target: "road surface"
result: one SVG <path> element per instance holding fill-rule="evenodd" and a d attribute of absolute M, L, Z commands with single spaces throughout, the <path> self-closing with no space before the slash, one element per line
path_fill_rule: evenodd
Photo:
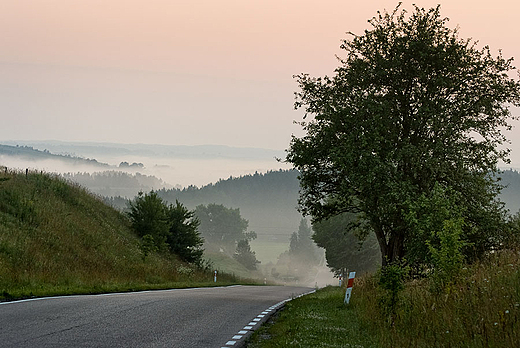
<path fill-rule="evenodd" d="M 286 300 L 312 291 L 312 289 L 303 287 L 259 286 L 234 286 L 230 287 L 185 289 L 114 294 L 44 298 L 0 303 L 0 347 L 36 347 L 40 348 L 61 347 L 183 347 L 206 348 L 235 347 L 240 346 L 246 336 L 257 327 Z"/>

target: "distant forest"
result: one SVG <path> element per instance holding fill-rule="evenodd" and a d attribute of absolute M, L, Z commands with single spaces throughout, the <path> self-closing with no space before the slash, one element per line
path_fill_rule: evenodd
<path fill-rule="evenodd" d="M 156 190 L 159 196 L 169 202 L 173 203 L 177 200 L 192 210 L 198 205 L 215 203 L 224 205 L 229 208 L 239 208 L 241 216 L 249 221 L 249 230 L 255 231 L 259 237 L 263 237 L 273 241 L 288 242 L 289 238 L 298 228 L 302 216 L 297 210 L 298 190 L 299 192 L 298 172 L 294 170 L 281 170 L 277 171 L 270 171 L 264 174 L 257 173 L 236 178 L 221 179 L 216 183 L 207 185 L 200 188 L 192 186 L 182 189 L 164 189 Z M 117 197 L 107 199 L 109 203 L 121 209 L 125 209 L 127 200 Z"/>
<path fill-rule="evenodd" d="M 112 170 L 93 173 L 68 173 L 62 174 L 63 177 L 79 184 L 84 187 L 88 188 L 93 193 L 106 197 L 118 197 L 133 198 L 139 191 L 148 192 L 152 190 L 164 189 L 165 187 L 170 188 L 171 186 L 155 176 L 144 175 L 139 173 L 132 174 L 120 171 Z"/>
<path fill-rule="evenodd" d="M 300 222 L 301 216 L 297 209 L 299 185 L 297 177 L 299 173 L 294 170 L 286 170 L 272 171 L 219 180 L 218 182 L 201 187 L 190 186 L 182 189 L 169 187 L 159 178 L 138 173 L 132 174 L 120 171 L 96 160 L 64 155 L 54 155 L 47 151 L 41 151 L 28 146 L 16 146 L 0 145 L 0 155 L 18 157 L 35 160 L 48 159 L 57 159 L 66 161 L 71 164 L 76 163 L 94 164 L 106 169 L 102 172 L 94 173 L 75 173 L 61 174 L 66 178 L 76 182 L 90 190 L 94 193 L 106 197 L 106 201 L 117 208 L 123 209 L 127 207 L 128 198 L 134 197 L 139 191 L 148 192 L 153 189 L 157 191 L 159 196 L 169 202 L 174 203 L 178 200 L 190 209 L 194 209 L 197 205 L 214 203 L 223 205 L 229 208 L 239 208 L 242 217 L 249 221 L 249 229 L 256 232 L 260 238 L 274 241 L 287 242 L 292 233 L 297 230 Z M 501 184 L 505 186 L 500 197 L 512 214 L 518 213 L 520 206 L 520 173 L 514 170 L 506 170 L 501 173 Z M 123 162 L 119 167 L 124 168 L 127 164 Z"/>
<path fill-rule="evenodd" d="M 509 209 L 511 214 L 516 214 L 520 209 L 520 173 L 515 170 L 504 170 L 500 175 L 501 180 L 500 183 L 505 187 L 499 197 L 506 204 L 506 208 Z"/>
<path fill-rule="evenodd" d="M 297 229 L 301 216 L 297 209 L 299 185 L 297 177 L 299 172 L 293 170 L 282 170 L 278 171 L 271 171 L 264 174 L 257 173 L 236 178 L 231 177 L 200 188 L 193 186 L 182 189 L 158 189 L 158 195 L 167 201 L 173 203 L 178 200 L 191 209 L 200 204 L 218 203 L 231 208 L 239 208 L 242 216 L 249 221 L 250 230 L 256 231 L 259 236 L 265 236 L 272 240 L 287 241 L 291 234 Z M 520 173 L 514 170 L 504 170 L 501 175 L 501 184 L 505 186 L 500 196 L 501 200 L 505 203 L 511 214 L 517 213 L 520 208 Z M 108 199 L 110 203 L 122 210 L 126 207 L 127 200 L 115 197 Z"/>
<path fill-rule="evenodd" d="M 99 162 L 94 159 L 84 158 L 67 154 L 65 155 L 60 155 L 54 154 L 46 150 L 41 151 L 30 146 L 17 146 L 4 145 L 0 144 L 0 155 L 8 156 L 13 157 L 34 161 L 45 160 L 59 160 L 65 163 L 73 165 L 82 164 L 86 164 L 91 166 L 102 167 L 110 167 L 108 164 Z"/>

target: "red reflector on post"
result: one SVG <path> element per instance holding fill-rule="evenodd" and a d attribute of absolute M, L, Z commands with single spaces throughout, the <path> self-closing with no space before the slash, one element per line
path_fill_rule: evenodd
<path fill-rule="evenodd" d="M 345 295 L 345 300 L 343 301 L 347 304 L 349 303 L 351 295 L 353 285 L 356 272 L 350 272 Z"/>

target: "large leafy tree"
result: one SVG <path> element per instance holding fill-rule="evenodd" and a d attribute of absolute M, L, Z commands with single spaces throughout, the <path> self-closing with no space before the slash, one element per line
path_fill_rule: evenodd
<path fill-rule="evenodd" d="M 242 240 L 238 241 L 236 250 L 233 256 L 236 260 L 250 270 L 257 270 L 257 264 L 261 262 L 256 259 L 255 252 L 251 250 L 250 245 L 248 240 Z"/>
<path fill-rule="evenodd" d="M 514 70 L 511 59 L 504 59 L 500 53 L 495 58 L 488 47 L 479 49 L 474 41 L 459 38 L 457 31 L 447 28 L 447 18 L 440 17 L 440 6 L 427 10 L 416 7 L 413 13 L 408 14 L 398 6 L 392 13 L 381 13 L 369 21 L 372 27 L 361 35 L 353 35 L 342 43 L 343 55 L 333 77 L 314 78 L 304 73 L 296 77 L 300 87 L 294 107 L 304 109 L 309 120 L 301 122 L 305 136 L 292 138 L 286 159 L 300 171 L 300 205 L 303 212 L 312 215 L 314 222 L 345 212 L 360 213 L 375 233 L 383 258 L 383 264 L 405 257 L 411 243 L 425 241 L 415 237 L 417 230 L 422 230 L 421 205 L 416 202 L 419 196 L 423 202 L 432 201 L 434 188 L 450 197 L 445 200 L 456 205 L 457 219 L 462 219 L 466 256 L 477 255 L 498 242 L 497 234 L 503 221 L 503 210 L 495 198 L 500 188 L 494 177 L 499 160 L 507 161 L 507 152 L 502 145 L 507 141 L 500 130 L 509 129 L 510 105 L 520 105 L 520 83 L 507 75 Z"/>
<path fill-rule="evenodd" d="M 146 194 L 141 191 L 132 201 L 128 202 L 128 214 L 133 229 L 140 238 L 150 235 L 158 248 L 163 250 L 167 248 L 166 242 L 169 231 L 169 224 L 168 220 L 167 207 L 164 201 L 158 196 L 156 192 L 152 191 Z"/>

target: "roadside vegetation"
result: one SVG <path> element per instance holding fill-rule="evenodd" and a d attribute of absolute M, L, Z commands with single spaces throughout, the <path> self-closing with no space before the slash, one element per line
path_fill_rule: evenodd
<path fill-rule="evenodd" d="M 0 175 L 0 300 L 40 296 L 168 288 L 173 287 L 213 286 L 213 271 L 208 264 L 185 262 L 168 248 L 157 250 L 150 246 L 133 231 L 130 221 L 125 215 L 103 203 L 101 199 L 92 195 L 82 188 L 57 176 L 38 172 L 19 172 L 1 168 Z M 217 285 L 234 284 L 239 281 L 238 277 L 219 272 Z M 187 213 L 175 205 L 172 210 Z"/>
<path fill-rule="evenodd" d="M 337 287 L 326 287 L 313 294 L 288 302 L 277 318 L 255 332 L 247 346 L 249 348 L 300 347 L 397 347 L 401 348 L 412 347 L 520 347 L 520 252 L 510 250 L 492 254 L 483 260 L 463 268 L 461 276 L 443 294 L 435 291 L 438 284 L 432 279 L 408 280 L 403 286 L 393 307 L 389 306 L 388 293 L 379 286 L 379 274 L 366 275 L 355 280 L 351 299 L 348 305 L 343 303 L 345 289 Z"/>
<path fill-rule="evenodd" d="M 498 198 L 501 190 L 498 162 L 509 163 L 505 132 L 514 118 L 509 106 L 520 106 L 520 80 L 509 77 L 518 72 L 509 59 L 491 53 L 490 48 L 459 37 L 458 30 L 446 27 L 447 19 L 440 16 L 440 5 L 430 9 L 417 7 L 409 14 L 400 4 L 391 12 L 380 12 L 367 22 L 372 26 L 361 35 L 352 34 L 341 46 L 344 52 L 334 76 L 313 78 L 306 74 L 295 76 L 300 87 L 294 107 L 304 109 L 308 119 L 300 123 L 306 135 L 292 138 L 286 159 L 300 171 L 300 210 L 312 218 L 315 241 L 326 249 L 327 264 L 338 275 L 373 264 L 374 249 L 379 248 L 381 264 L 379 270 L 356 281 L 350 305 L 342 304 L 343 290 L 328 288 L 308 297 L 289 303 L 275 324 L 256 334 L 253 347 L 520 347 L 520 216 L 510 214 Z M 368 248 L 355 250 L 356 241 L 348 235 L 369 244 Z"/>

